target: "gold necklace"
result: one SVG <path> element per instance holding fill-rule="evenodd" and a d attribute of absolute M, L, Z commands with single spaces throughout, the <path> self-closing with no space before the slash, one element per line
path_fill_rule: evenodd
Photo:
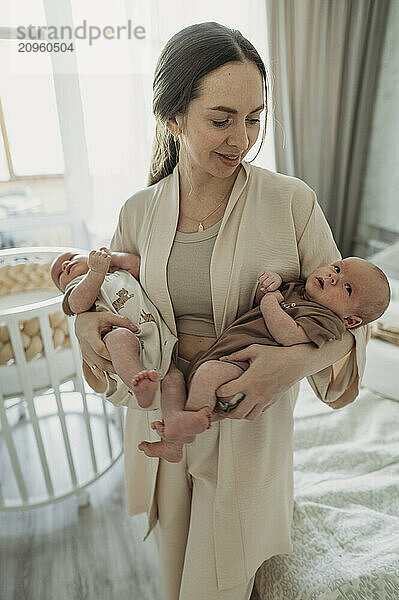
<path fill-rule="evenodd" d="M 203 222 L 209 217 L 217 211 L 226 199 L 229 195 L 230 195 L 231 191 L 231 189 L 219 205 L 210 213 L 205 217 L 200 220 L 199 223 L 198 227 L 197 232 L 202 232 L 204 229 Z M 193 221 L 198 222 L 198 219 L 194 219 L 190 217 L 188 217 L 182 210 L 181 212 L 184 217 L 188 218 L 188 219 Z"/>

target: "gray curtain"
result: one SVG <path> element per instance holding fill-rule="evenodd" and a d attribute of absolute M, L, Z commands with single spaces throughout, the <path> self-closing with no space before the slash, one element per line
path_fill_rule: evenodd
<path fill-rule="evenodd" d="M 379 69 L 390 0 L 266 0 L 270 64 L 273 80 L 273 109 L 275 120 L 276 171 L 301 178 L 316 191 L 320 203 L 334 233 L 335 239 L 344 257 L 350 255 L 360 205 Z"/>

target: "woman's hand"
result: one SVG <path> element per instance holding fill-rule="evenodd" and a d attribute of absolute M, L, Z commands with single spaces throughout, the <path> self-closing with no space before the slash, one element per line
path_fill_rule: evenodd
<path fill-rule="evenodd" d="M 287 347 L 263 346 L 256 343 L 246 348 L 228 355 L 219 360 L 227 359 L 241 361 L 248 361 L 251 365 L 240 377 L 222 385 L 216 391 L 218 397 L 232 396 L 240 392 L 246 394 L 237 407 L 226 413 L 226 418 L 254 420 L 260 414 L 274 403 L 294 384 L 304 376 L 304 362 L 301 358 L 305 353 L 299 352 L 295 346 Z"/>
<path fill-rule="evenodd" d="M 101 338 L 101 334 L 105 333 L 113 326 L 124 327 L 134 332 L 139 329 L 127 318 L 121 317 L 109 312 L 86 312 L 77 315 L 75 322 L 75 332 L 81 348 L 83 358 L 90 367 L 96 366 L 104 371 L 115 373 L 109 354 Z"/>

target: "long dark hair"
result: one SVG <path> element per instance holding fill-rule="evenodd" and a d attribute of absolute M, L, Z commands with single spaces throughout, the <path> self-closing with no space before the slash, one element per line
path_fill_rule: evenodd
<path fill-rule="evenodd" d="M 262 76 L 265 88 L 265 97 L 267 89 L 267 78 L 266 69 L 262 59 L 255 48 L 240 32 L 215 22 L 205 22 L 186 27 L 174 35 L 165 45 L 158 60 L 155 71 L 153 85 L 153 110 L 156 120 L 156 130 L 153 143 L 151 163 L 148 181 L 148 186 L 158 182 L 172 172 L 178 161 L 178 149 L 172 135 L 165 123 L 176 113 L 185 115 L 191 101 L 200 95 L 202 78 L 225 64 L 233 61 L 238 62 L 251 61 L 257 66 Z M 257 155 L 262 147 L 266 131 L 266 119 L 260 145 Z"/>

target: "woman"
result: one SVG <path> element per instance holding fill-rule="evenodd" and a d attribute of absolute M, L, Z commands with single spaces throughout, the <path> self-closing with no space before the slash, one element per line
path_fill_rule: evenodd
<path fill-rule="evenodd" d="M 340 258 L 329 227 L 316 201 L 314 192 L 302 181 L 253 166 L 243 159 L 258 139 L 260 114 L 266 104 L 266 76 L 264 64 L 253 46 L 237 31 L 212 22 L 189 26 L 169 39 L 159 59 L 154 76 L 154 109 L 157 125 L 148 187 L 134 194 L 123 206 L 110 249 L 141 255 L 140 282 L 179 342 L 175 350 L 176 365 L 184 373 L 193 355 L 208 346 L 232 321 L 252 307 L 258 271 L 265 268 L 278 272 L 286 281 L 306 276 L 315 268 Z M 238 406 L 184 448 L 183 461 L 175 464 L 146 456 L 137 450 L 138 442 L 160 440 L 149 424 L 162 417 L 157 396 L 149 410 L 139 409 L 125 388 L 110 375 L 107 395 L 113 403 L 128 405 L 125 438 L 125 470 L 129 515 L 148 511 L 150 533 L 153 527 L 160 555 L 165 600 L 245 600 L 250 597 L 256 570 L 269 556 L 292 551 L 290 533 L 293 505 L 293 411 L 301 378 L 308 376 L 318 397 L 335 408 L 355 400 L 364 364 L 365 330 L 361 328 L 318 351 L 309 344 L 277 348 L 255 345 L 234 355 L 234 360 L 248 360 L 251 366 L 241 377 L 219 388 L 221 397 L 243 392 L 245 396 Z M 102 313 L 78 315 L 76 329 L 87 364 L 110 373 L 114 372 L 99 334 L 111 325 L 126 325 L 125 320 Z"/>

